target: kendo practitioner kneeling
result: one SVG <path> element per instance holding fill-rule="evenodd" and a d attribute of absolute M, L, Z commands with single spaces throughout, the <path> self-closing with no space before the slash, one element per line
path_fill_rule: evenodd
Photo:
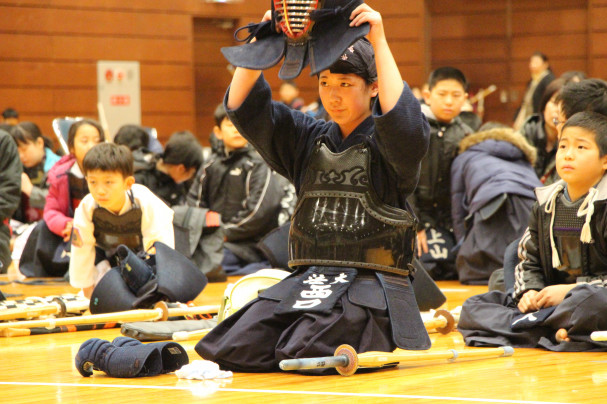
<path fill-rule="evenodd" d="M 397 347 L 416 350 L 429 349 L 430 341 L 422 321 L 411 284 L 415 237 L 415 220 L 405 200 L 415 188 L 422 158 L 428 147 L 429 127 L 418 102 L 402 78 L 386 41 L 381 15 L 362 2 L 326 1 L 320 13 L 313 13 L 315 40 L 293 46 L 291 38 L 287 39 L 285 62 L 279 75 L 283 79 L 297 76 L 309 59 L 312 74 L 318 74 L 320 99 L 333 121 L 318 120 L 272 100 L 271 90 L 260 71 L 268 66 L 258 58 L 239 58 L 247 52 L 233 54 L 230 47 L 224 53 L 237 68 L 224 102 L 231 120 L 273 169 L 293 182 L 298 192 L 298 203 L 292 222 L 289 240 L 290 266 L 295 269 L 293 274 L 274 286 L 260 293 L 259 297 L 222 322 L 196 345 L 197 353 L 227 369 L 246 372 L 275 372 L 281 359 L 330 356 L 340 344 L 349 344 L 358 351 L 392 351 Z M 270 54 L 276 42 L 274 26 L 283 21 L 286 15 L 275 12 L 266 14 L 257 32 L 257 41 L 235 48 L 256 47 L 267 51 L 252 54 Z M 301 58 L 298 66 L 296 54 L 304 48 L 313 56 Z M 335 370 L 321 369 L 308 371 L 317 374 Z"/>

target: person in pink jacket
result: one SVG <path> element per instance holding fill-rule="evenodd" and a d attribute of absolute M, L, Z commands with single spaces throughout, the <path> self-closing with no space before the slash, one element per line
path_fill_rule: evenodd
<path fill-rule="evenodd" d="M 68 145 L 70 153 L 59 160 L 48 173 L 49 189 L 44 209 L 43 218 L 32 231 L 26 242 L 21 255 L 18 267 L 21 274 L 27 277 L 64 276 L 69 267 L 70 241 L 75 211 L 79 203 L 89 192 L 85 177 L 82 171 L 82 163 L 87 152 L 95 145 L 105 141 L 104 131 L 99 123 L 90 119 L 83 119 L 73 123 L 68 132 Z"/>
<path fill-rule="evenodd" d="M 50 171 L 48 179 L 50 186 L 43 217 L 49 229 L 55 234 L 62 237 L 66 241 L 70 240 L 74 212 L 79 202 L 89 192 L 81 169 L 83 160 L 86 152 L 95 145 L 106 140 L 103 130 L 98 122 L 88 119 L 84 119 L 74 123 L 70 128 L 68 134 L 68 145 L 70 153 L 59 160 Z"/>

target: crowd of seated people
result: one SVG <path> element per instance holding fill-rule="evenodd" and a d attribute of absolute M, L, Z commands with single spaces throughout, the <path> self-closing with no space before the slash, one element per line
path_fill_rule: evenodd
<path fill-rule="evenodd" d="M 204 209 L 203 225 L 205 234 L 216 228 L 213 238 L 201 236 L 200 241 L 213 246 L 200 246 L 200 252 L 187 254 L 206 273 L 214 271 L 209 280 L 225 280 L 226 275 L 243 275 L 271 266 L 263 251 L 257 245 L 266 234 L 288 221 L 295 204 L 294 190 L 287 180 L 272 171 L 233 126 L 220 104 L 215 114 L 217 124 L 212 130 L 212 147 L 203 148 L 199 139 L 189 131 L 177 131 L 171 135 L 160 153 L 151 151 L 149 132 L 141 125 L 125 124 L 110 138 L 96 120 L 85 118 L 72 122 L 67 135 L 68 154 L 63 155 L 50 136 L 45 136 L 34 122 L 20 121 L 17 111 L 9 107 L 3 114 L 4 120 L 0 128 L 15 146 L 19 159 L 11 163 L 18 167 L 19 200 L 7 203 L 5 231 L 12 233 L 11 242 L 6 243 L 6 257 L 0 270 L 6 273 L 12 260 L 13 273 L 20 277 L 69 277 L 70 256 L 74 241 L 79 242 L 82 230 L 74 229 L 74 220 L 79 204 L 89 192 L 90 179 L 84 172 L 84 159 L 90 149 L 97 144 L 110 141 L 127 149 L 133 158 L 133 183 L 147 188 L 169 207 L 181 225 L 192 216 Z M 200 254 L 211 255 L 211 247 L 216 254 L 200 260 Z M 130 184 L 126 189 L 131 192 Z"/>
<path fill-rule="evenodd" d="M 91 147 L 108 139 L 129 149 L 133 156 L 135 183 L 145 186 L 176 212 L 181 221 L 186 210 L 188 215 L 204 213 L 203 226 L 220 229 L 222 239 L 218 266 L 224 275 L 242 275 L 270 265 L 259 244 L 264 236 L 288 221 L 296 202 L 293 188 L 284 178 L 273 172 L 235 128 L 220 103 L 215 112 L 215 125 L 208 140 L 213 147 L 203 147 L 199 137 L 186 130 L 173 132 L 160 153 L 151 151 L 149 133 L 141 125 L 125 124 L 114 134 L 106 134 L 96 120 L 84 119 L 70 127 L 68 143 L 69 153 L 64 155 L 34 122 L 21 121 L 15 108 L 6 108 L 1 128 L 10 134 L 17 148 L 22 170 L 19 202 L 11 216 L 13 231 L 12 254 L 15 270 L 24 276 L 67 275 L 67 260 L 58 258 L 58 251 L 69 251 L 74 212 L 89 189 L 81 168 L 84 156 Z M 559 78 L 552 70 L 545 55 L 538 52 L 530 57 L 531 82 L 513 122 L 493 122 L 479 127 L 483 116 L 474 115 L 467 100 L 469 84 L 463 70 L 448 66 L 439 67 L 432 72 L 422 90 L 416 92 L 431 129 L 430 147 L 421 164 L 421 173 L 417 188 L 409 201 L 418 218 L 417 253 L 424 269 L 435 280 L 456 279 L 463 283 L 487 284 L 494 270 L 502 267 L 505 246 L 519 240 L 523 233 L 535 198 L 533 189 L 559 181 L 555 160 L 558 144 L 559 124 L 563 123 L 560 96 L 567 87 L 589 82 L 583 72 L 564 72 Z M 285 95 L 281 93 L 281 100 L 289 105 L 297 97 L 297 106 L 312 115 L 318 107 L 315 101 L 307 108 L 297 93 Z M 280 89 L 297 89 L 295 82 L 283 82 Z M 316 119 L 328 119 L 321 112 Z M 21 259 L 25 250 L 27 258 Z"/>

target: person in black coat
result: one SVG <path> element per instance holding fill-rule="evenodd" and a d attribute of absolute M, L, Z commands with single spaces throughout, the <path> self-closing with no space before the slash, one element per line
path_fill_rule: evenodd
<path fill-rule="evenodd" d="M 535 190 L 537 200 L 532 209 L 528 227 L 519 244 L 519 261 L 515 269 L 515 285 L 511 294 L 496 290 L 469 298 L 463 305 L 458 328 L 469 346 L 488 346 L 541 347 L 554 351 L 607 351 L 607 342 L 593 341 L 590 335 L 593 331 L 607 329 L 605 310 L 607 303 L 607 179 L 605 175 L 607 167 L 607 117 L 595 112 L 584 111 L 571 116 L 561 131 L 556 161 L 561 181 Z"/>
<path fill-rule="evenodd" d="M 0 130 L 0 273 L 6 273 L 11 262 L 10 237 L 9 221 L 12 216 L 18 207 L 21 200 L 21 186 L 22 166 L 16 144 L 12 138 L 7 132 Z"/>
<path fill-rule="evenodd" d="M 147 187 L 165 202 L 168 206 L 185 205 L 188 190 L 191 185 L 191 180 L 203 162 L 203 158 L 202 147 L 191 132 L 175 132 L 166 144 L 164 152 L 152 167 L 135 172 L 135 176 L 136 182 Z"/>
<path fill-rule="evenodd" d="M 453 227 L 451 216 L 450 175 L 452 162 L 457 154 L 459 143 L 465 136 L 473 132 L 461 119 L 459 115 L 468 95 L 467 91 L 468 85 L 465 75 L 458 69 L 446 66 L 438 68 L 432 72 L 428 80 L 428 89 L 423 92 L 425 103 L 421 108 L 430 125 L 430 142 L 428 150 L 422 161 L 419 181 L 410 201 L 419 220 L 417 237 L 418 245 L 418 253 L 425 269 L 434 280 L 456 279 Z"/>
<path fill-rule="evenodd" d="M 550 185 L 559 179 L 556 169 L 555 159 L 558 141 L 558 130 L 553 119 L 558 118 L 558 105 L 556 100 L 560 93 L 565 81 L 561 79 L 556 79 L 549 84 L 543 96 L 540 108 L 540 113 L 531 115 L 524 124 L 520 131 L 537 150 L 537 157 L 534 167 L 537 176 L 544 185 Z"/>
<path fill-rule="evenodd" d="M 284 210 L 282 202 L 288 199 L 290 185 L 286 179 L 273 172 L 256 151 L 239 132 L 228 117 L 223 104 L 219 104 L 214 113 L 216 124 L 213 133 L 223 143 L 223 148 L 200 168 L 194 179 L 187 196 L 187 205 L 208 209 L 219 214 L 225 236 L 223 268 L 227 275 L 244 275 L 261 269 L 258 263 L 265 262 L 265 258 L 256 245 L 266 234 L 289 219 L 289 215 L 281 216 Z M 291 192 L 291 202 L 285 207 L 291 211 L 294 204 L 293 192 Z"/>

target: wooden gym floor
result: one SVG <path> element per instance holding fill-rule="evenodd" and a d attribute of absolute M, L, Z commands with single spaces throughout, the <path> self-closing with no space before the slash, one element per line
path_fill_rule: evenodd
<path fill-rule="evenodd" d="M 202 381 L 179 380 L 174 374 L 143 378 L 127 379 L 111 378 L 99 371 L 89 378 L 82 378 L 74 366 L 74 358 L 82 342 L 94 337 L 111 340 L 120 335 L 119 327 L 114 329 L 21 337 L 0 338 L 0 398 L 12 404 L 50 402 L 73 403 L 132 403 L 136 402 L 181 403 L 195 402 L 216 403 L 252 402 L 275 403 L 344 403 L 395 403 L 399 402 L 418 403 L 450 402 L 459 403 L 601 403 L 607 400 L 607 353 L 556 353 L 535 349 L 516 349 L 513 357 L 454 361 L 437 360 L 401 364 L 396 368 L 349 376 L 305 376 L 287 373 L 253 374 L 237 373 L 230 379 Z M 2 293 L 20 295 L 9 299 L 30 296 L 47 296 L 76 291 L 67 284 L 39 285 L 26 285 L 10 282 L 6 275 L 0 275 Z M 467 297 L 484 292 L 486 287 L 463 286 L 456 282 L 439 282 L 448 299 L 445 308 L 452 309 L 462 304 Z M 431 333 L 432 350 L 466 349 L 461 336 L 457 331 L 446 335 Z M 198 304 L 218 304 L 226 284 L 209 284 L 196 300 Z M 197 341 L 181 342 L 192 361 L 200 358 L 193 349 Z"/>

